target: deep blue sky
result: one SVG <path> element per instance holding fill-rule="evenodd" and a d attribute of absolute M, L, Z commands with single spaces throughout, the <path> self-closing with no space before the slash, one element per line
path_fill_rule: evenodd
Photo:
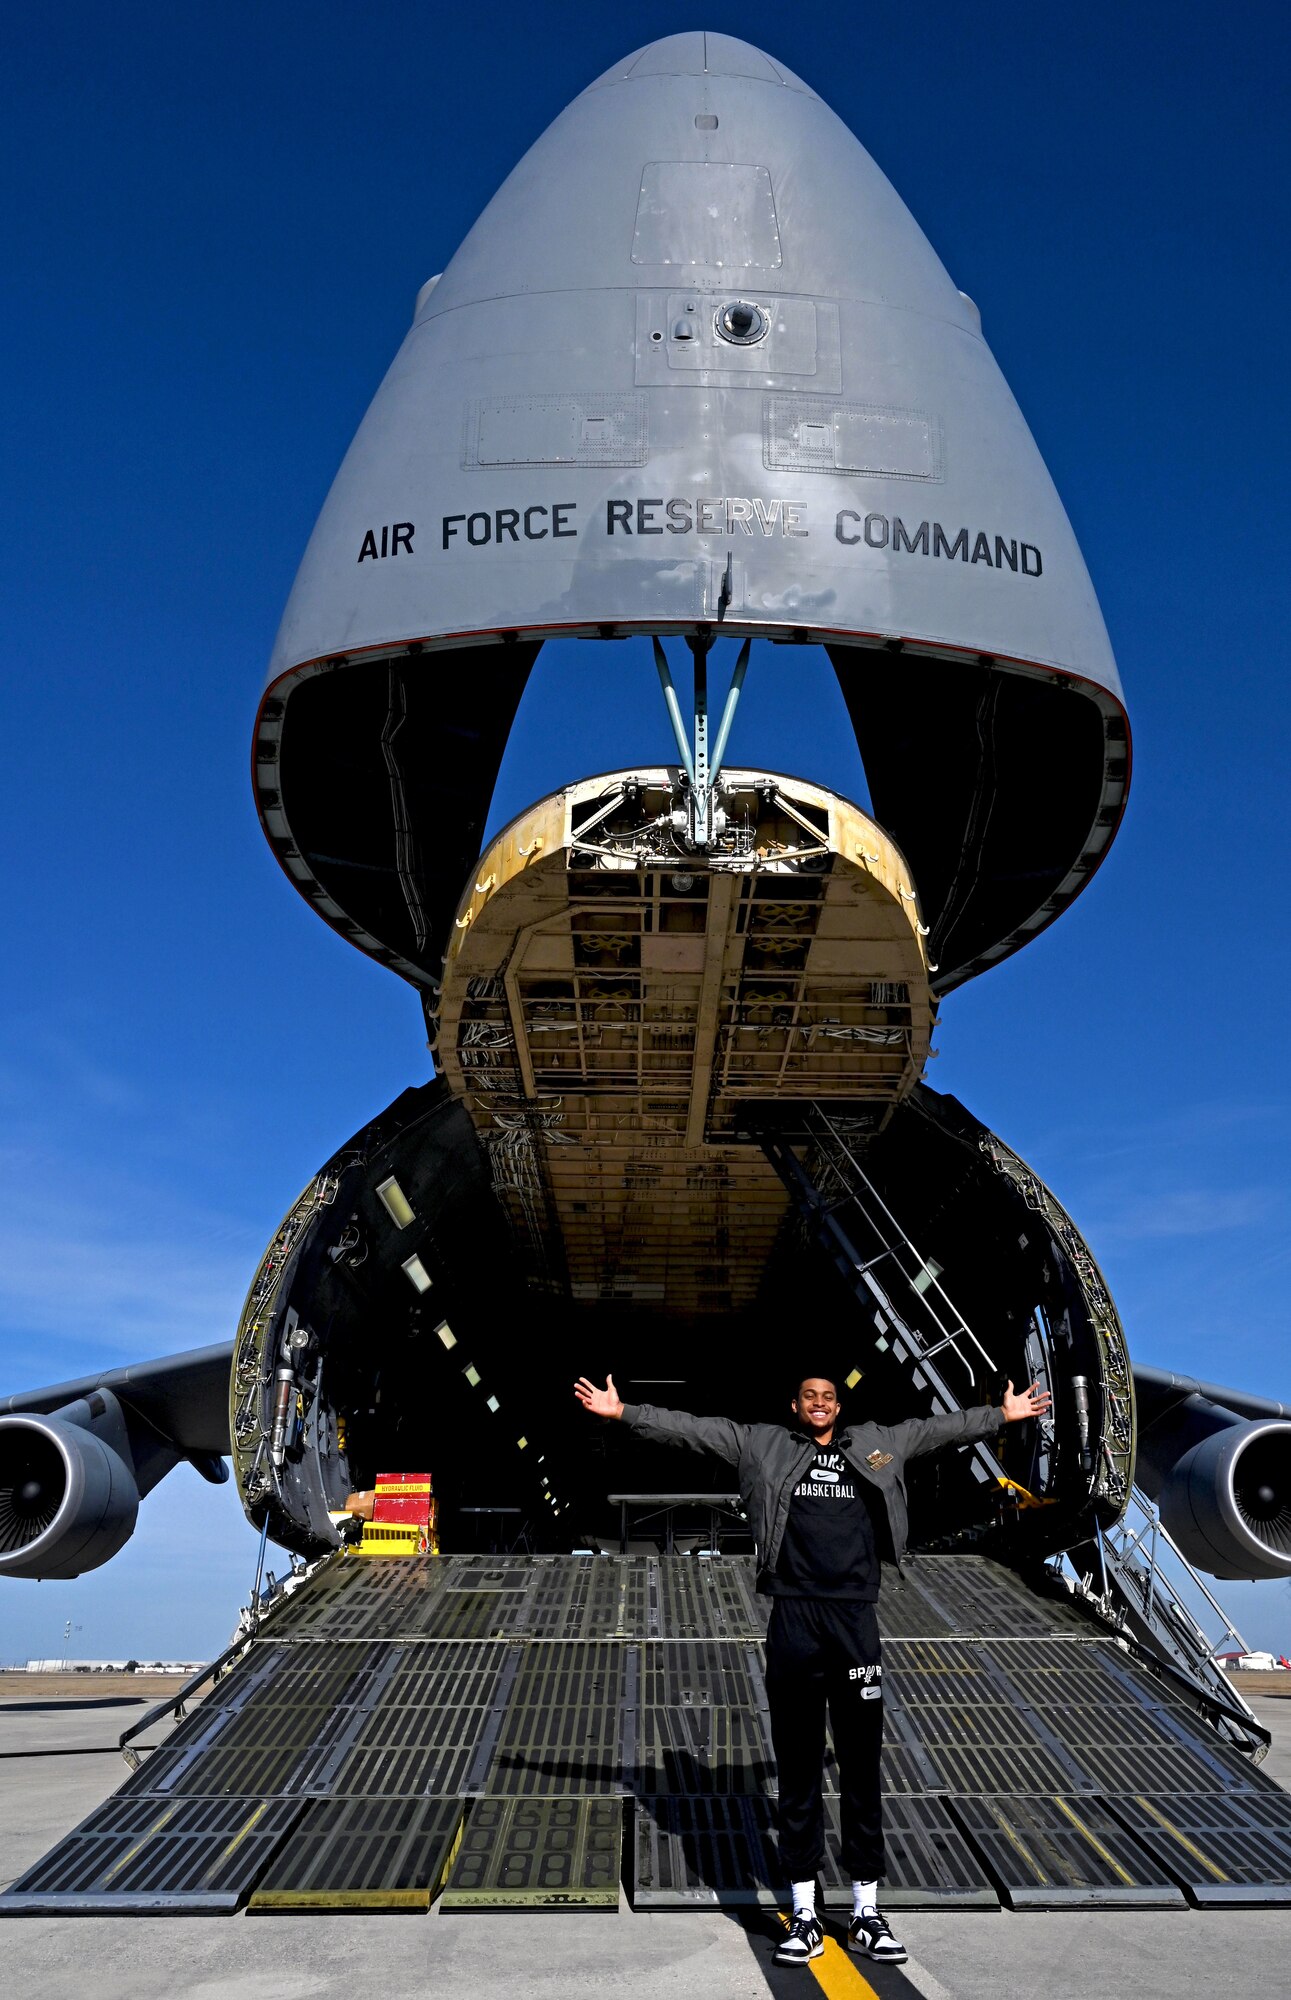
<path fill-rule="evenodd" d="M 427 1068 L 418 1009 L 410 992 L 327 931 L 286 884 L 257 829 L 246 767 L 255 704 L 278 616 L 327 485 L 406 326 L 418 285 L 442 266 L 513 161 L 577 90 L 629 48 L 684 26 L 722 28 L 767 47 L 830 100 L 894 181 L 982 321 L 1073 516 L 1121 663 L 1137 745 L 1128 822 L 1096 883 L 1055 929 L 946 1005 L 931 1082 L 957 1093 L 1045 1175 L 1094 1243 L 1140 1358 L 1291 1397 L 1286 1337 L 1291 1083 L 1283 1000 L 1289 961 L 1286 670 L 1288 187 L 1284 93 L 1291 43 L 1286 7 L 950 5 L 797 9 L 747 5 L 455 9 L 373 4 L 162 6 L 29 9 L 7 25 L 4 88 L 3 504 L 5 969 L 0 1004 L 0 1382 L 12 1389 L 227 1336 L 276 1218 L 335 1145 Z M 74 1585 L 0 1585 L 0 1659 L 57 1651 L 69 1616 L 77 1654 L 208 1654 L 222 1644 L 253 1567 L 254 1542 L 233 1499 L 181 1468 L 146 1505 L 137 1538 L 112 1567 Z M 598 679 L 591 648 L 544 654 L 503 772 L 499 813 L 587 771 L 667 753 L 668 736 L 645 648 Z M 756 655 L 732 753 L 856 789 L 829 686 Z M 1228 1589 L 1252 1640 L 1291 1648 L 1291 1588 Z"/>

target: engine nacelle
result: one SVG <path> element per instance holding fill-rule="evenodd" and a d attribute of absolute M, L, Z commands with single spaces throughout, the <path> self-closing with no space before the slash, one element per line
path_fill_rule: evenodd
<path fill-rule="evenodd" d="M 1267 1420 L 1232 1423 L 1195 1443 L 1176 1460 L 1159 1487 L 1158 1502 L 1163 1523 L 1190 1562 L 1217 1578 L 1262 1580 L 1291 1577 L 1291 1421 Z"/>
<path fill-rule="evenodd" d="M 107 1561 L 123 1546 L 135 1528 L 140 1496 L 134 1472 L 120 1452 L 91 1426 L 110 1413 L 101 1406 L 116 1400 L 101 1394 L 50 1414 L 0 1416 L 0 1575 L 36 1579 L 70 1579 Z"/>

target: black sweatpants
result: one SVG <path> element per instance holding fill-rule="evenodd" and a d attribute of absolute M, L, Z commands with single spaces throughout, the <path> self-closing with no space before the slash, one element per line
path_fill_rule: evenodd
<path fill-rule="evenodd" d="M 851 1879 L 876 1880 L 884 1871 L 880 1786 L 880 1757 L 883 1728 L 882 1667 L 875 1605 L 856 1601 L 775 1597 L 766 1644 L 766 1685 L 779 1787 L 779 1844 L 782 1869 L 789 1882 L 813 1879 L 825 1860 L 822 1789 L 827 1701 L 839 1769 L 842 1862 Z"/>

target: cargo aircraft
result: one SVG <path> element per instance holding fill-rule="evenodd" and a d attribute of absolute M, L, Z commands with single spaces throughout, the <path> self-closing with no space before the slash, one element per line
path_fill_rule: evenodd
<path fill-rule="evenodd" d="M 262 828 L 287 878 L 341 936 L 414 987 L 435 1067 L 325 1161 L 272 1236 L 232 1341 L 0 1400 L 0 1575 L 67 1579 L 107 1561 L 132 1534 L 140 1501 L 181 1460 L 212 1481 L 234 1474 L 250 1521 L 306 1562 L 337 1549 L 347 1496 L 392 1464 L 433 1468 L 446 1548 L 470 1548 L 482 1508 L 518 1507 L 533 1549 L 595 1546 L 613 1525 L 608 1492 L 659 1484 L 659 1465 L 578 1416 L 569 1385 L 600 1367 L 632 1398 L 772 1418 L 799 1354 L 836 1372 L 845 1400 L 892 1419 L 996 1399 L 1008 1377 L 1052 1390 L 1052 1418 L 935 1463 L 910 1494 L 915 1543 L 984 1548 L 1026 1575 L 1061 1558 L 1144 1632 L 1154 1625 L 1114 1557 L 1137 1482 L 1187 1559 L 1215 1578 L 1291 1577 L 1291 1410 L 1277 1401 L 1136 1366 L 1095 1256 L 1055 1194 L 975 1113 L 923 1081 L 935 1024 L 957 988 L 1025 947 L 1085 889 L 1114 841 L 1130 785 L 1130 732 L 1111 645 L 1070 523 L 980 323 L 898 196 L 836 114 L 781 63 L 725 35 L 678 34 L 638 51 L 586 87 L 513 170 L 442 273 L 433 277 L 327 497 L 286 608 L 255 725 L 251 769 Z M 517 707 L 552 638 L 593 646 L 608 691 L 622 673 L 656 670 L 676 738 L 676 760 L 580 773 L 483 842 L 492 790 Z M 795 676 L 805 648 L 823 648 L 838 677 L 869 785 L 864 807 L 804 777 L 726 759 L 745 674 Z"/>

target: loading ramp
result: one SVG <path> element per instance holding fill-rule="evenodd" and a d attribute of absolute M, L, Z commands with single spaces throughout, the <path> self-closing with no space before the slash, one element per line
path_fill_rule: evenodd
<path fill-rule="evenodd" d="M 747 1558 L 561 1557 L 362 1560 L 342 1552 L 279 1605 L 236 1663 L 119 1790 L 0 1897 L 1 1915 L 427 1909 L 436 1894 L 452 1910 L 615 1909 L 622 1882 L 635 1906 L 669 1910 L 778 1903 L 784 1895 L 774 1852 L 773 1771 L 761 1663 L 766 1611 Z M 885 1643 L 887 1902 L 891 1907 L 1031 1908 L 1291 1903 L 1291 1799 L 1205 1721 L 1187 1694 L 1078 1607 L 1037 1595 L 1013 1572 L 979 1554 L 917 1557 L 904 1580 L 888 1576 L 879 1612 Z M 832 1856 L 824 1881 L 826 1905 L 851 1903 L 838 1861 L 833 1768 L 826 1772 Z"/>

